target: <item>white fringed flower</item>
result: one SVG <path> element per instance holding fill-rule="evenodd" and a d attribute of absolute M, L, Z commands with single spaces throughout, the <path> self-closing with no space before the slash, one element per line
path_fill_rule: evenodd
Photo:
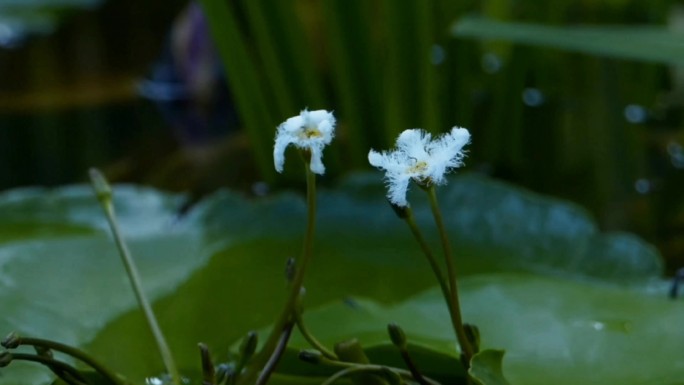
<path fill-rule="evenodd" d="M 322 151 L 325 146 L 330 143 L 333 138 L 335 125 L 336 121 L 332 113 L 324 110 L 309 111 L 305 109 L 297 116 L 289 118 L 277 128 L 274 149 L 274 164 L 277 172 L 282 172 L 285 160 L 285 151 L 288 145 L 292 144 L 301 149 L 310 151 L 310 169 L 313 173 L 320 174 L 324 174 L 325 168 L 322 162 Z"/>
<path fill-rule="evenodd" d="M 431 141 L 431 134 L 419 129 L 409 129 L 401 133 L 396 142 L 396 150 L 382 153 L 371 150 L 368 156 L 370 164 L 378 168 L 385 170 L 388 187 L 388 198 L 394 204 L 401 207 L 408 206 L 406 195 L 410 179 L 422 184 L 446 184 L 445 174 L 451 170 L 462 166 L 464 156 L 463 147 L 469 143 L 470 135 L 467 129 L 454 126 L 451 131 Z"/>

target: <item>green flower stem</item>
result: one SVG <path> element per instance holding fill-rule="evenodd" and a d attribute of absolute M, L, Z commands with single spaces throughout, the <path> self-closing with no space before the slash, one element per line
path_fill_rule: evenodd
<path fill-rule="evenodd" d="M 404 219 L 408 225 L 412 233 L 418 242 L 421 249 L 427 258 L 431 268 L 440 285 L 443 295 L 449 307 L 451 313 L 452 304 L 450 290 L 446 278 L 443 274 L 439 265 L 422 233 L 416 223 L 415 220 L 412 209 L 410 207 L 406 207 L 405 211 L 406 215 Z"/>
<path fill-rule="evenodd" d="M 295 273 L 292 279 L 289 296 L 282 311 L 262 349 L 255 358 L 253 363 L 247 367 L 243 375 L 237 383 L 243 385 L 253 383 L 258 371 L 262 369 L 276 349 L 277 346 L 281 340 L 281 335 L 293 316 L 303 284 L 304 276 L 312 256 L 313 244 L 315 230 L 316 210 L 316 181 L 315 174 L 310 171 L 308 162 L 304 161 L 305 167 L 307 187 L 307 226 L 305 234 L 301 259 L 295 264 Z"/>
<path fill-rule="evenodd" d="M 150 304 L 143 291 L 141 281 L 138 270 L 119 229 L 114 208 L 112 201 L 112 192 L 108 183 L 102 174 L 97 169 L 90 169 L 91 182 L 95 190 L 98 199 L 104 211 L 108 221 L 118 249 L 139 305 L 143 312 L 157 344 L 161 357 L 174 385 L 182 385 L 181 377 L 171 353 L 170 349 L 160 328 Z"/>
<path fill-rule="evenodd" d="M 381 375 L 387 370 L 389 370 L 404 378 L 414 379 L 410 371 L 396 368 L 391 368 L 379 365 L 365 364 L 360 365 L 356 364 L 351 364 L 344 369 L 336 372 L 320 385 L 331 385 L 341 379 L 354 374 L 363 373 L 375 373 Z M 428 385 L 442 385 L 435 380 L 426 377 L 422 377 Z"/>
<path fill-rule="evenodd" d="M 456 271 L 453 259 L 453 255 L 451 247 L 442 218 L 441 212 L 438 205 L 435 188 L 434 186 L 430 186 L 427 190 L 432 212 L 441 240 L 447 269 L 447 273 L 450 291 L 452 308 L 451 315 L 452 321 L 457 335 L 458 341 L 465 359 L 464 364 L 468 367 L 474 352 L 464 329 L 460 309 L 460 305 L 456 280 Z"/>
<path fill-rule="evenodd" d="M 422 374 L 421 374 L 412 358 L 409 353 L 407 349 L 404 347 L 400 349 L 400 354 L 411 374 L 414 379 L 421 385 L 429 385 L 429 383 Z"/>
<path fill-rule="evenodd" d="M 70 346 L 49 340 L 26 337 L 18 337 L 17 340 L 19 345 L 26 345 L 54 350 L 66 354 L 79 360 L 88 365 L 113 384 L 118 385 L 123 385 L 126 383 L 118 376 L 85 352 Z"/>
<path fill-rule="evenodd" d="M 328 349 L 315 338 L 308 329 L 304 323 L 303 318 L 301 312 L 295 312 L 295 319 L 297 328 L 305 339 L 312 347 L 321 352 L 323 356 L 331 360 L 336 360 L 339 358 L 333 352 Z"/>
<path fill-rule="evenodd" d="M 268 381 L 271 375 L 274 371 L 287 346 L 294 325 L 293 321 L 286 324 L 284 329 L 281 334 L 275 349 L 273 353 L 270 357 L 260 374 L 255 384 L 258 385 L 265 385 Z"/>
<path fill-rule="evenodd" d="M 45 356 L 21 353 L 12 353 L 12 361 L 26 361 L 39 363 L 48 367 L 63 380 L 68 383 L 74 385 L 86 385 L 87 382 L 79 371 L 73 367 L 63 362 Z"/>
<path fill-rule="evenodd" d="M 460 308 L 457 295 L 455 295 L 443 274 L 437 261 L 415 221 L 414 215 L 410 207 L 407 207 L 405 211 L 406 213 L 405 220 L 419 244 L 423 252 L 426 256 L 435 276 L 439 282 L 441 290 L 447 304 L 453 328 L 462 350 L 466 352 L 462 340 L 469 346 L 464 329 L 463 330 L 462 318 L 460 314 Z M 468 362 L 472 355 L 468 356 Z"/>

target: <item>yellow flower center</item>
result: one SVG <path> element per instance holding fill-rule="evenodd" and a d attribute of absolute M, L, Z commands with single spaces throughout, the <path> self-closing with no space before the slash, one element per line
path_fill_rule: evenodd
<path fill-rule="evenodd" d="M 303 128 L 303 130 L 299 133 L 300 138 L 305 139 L 320 138 L 324 135 L 315 127 L 310 126 L 306 126 L 301 128 Z"/>
<path fill-rule="evenodd" d="M 410 166 L 407 170 L 407 172 L 412 174 L 415 173 L 420 173 L 424 172 L 427 168 L 428 166 L 427 162 L 423 161 L 417 161 L 414 165 Z"/>

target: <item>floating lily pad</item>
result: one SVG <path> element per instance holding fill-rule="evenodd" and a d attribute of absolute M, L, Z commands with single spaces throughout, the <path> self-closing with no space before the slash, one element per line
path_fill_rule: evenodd
<path fill-rule="evenodd" d="M 674 384 L 675 379 L 684 377 L 684 358 L 679 355 L 684 335 L 680 327 L 684 321 L 684 307 L 681 302 L 671 300 L 663 293 L 648 293 L 642 290 L 630 290 L 600 283 L 581 282 L 526 274 L 499 273 L 466 277 L 461 282 L 464 320 L 480 327 L 483 349 L 506 349 L 503 371 L 512 384 L 540 385 L 545 384 L 608 384 L 643 385 Z M 385 345 L 388 355 L 391 348 L 384 326 L 391 322 L 397 323 L 404 329 L 409 341 L 453 359 L 441 358 L 441 368 L 430 364 L 438 361 L 425 361 L 426 351 L 418 351 L 417 360 L 425 373 L 440 378 L 458 363 L 454 336 L 440 290 L 434 288 L 394 306 L 382 306 L 370 300 L 354 300 L 354 306 L 339 302 L 305 314 L 306 322 L 324 344 L 330 345 L 353 334 L 372 352 Z M 302 337 L 296 335 L 287 354 L 294 356 L 299 348 L 308 347 Z"/>
<path fill-rule="evenodd" d="M 264 328 L 273 321 L 285 298 L 284 266 L 287 258 L 299 255 L 307 210 L 301 196 L 288 192 L 250 201 L 232 192 L 220 192 L 206 199 L 182 219 L 175 214 L 183 198 L 146 189 L 127 187 L 114 189 L 123 228 L 140 265 L 144 281 L 178 362 L 187 374 L 198 372 L 197 342 L 207 342 L 219 362 L 227 360 L 230 346 L 249 330 Z M 138 311 L 115 250 L 105 230 L 105 221 L 87 186 L 48 191 L 18 190 L 0 195 L 0 304 L 0 328 L 86 346 L 90 352 L 139 383 L 164 371 L 152 339 Z M 598 281 L 622 291 L 646 285 L 661 276 L 661 262 L 655 249 L 632 235 L 600 233 L 591 217 L 581 208 L 475 175 L 462 175 L 439 190 L 441 203 L 457 254 L 460 275 L 466 277 L 501 271 L 522 271 L 580 281 Z M 379 174 L 353 176 L 336 190 L 320 192 L 315 254 L 306 282 L 308 293 L 304 303 L 313 315 L 315 308 L 350 298 L 367 298 L 381 307 L 394 306 L 435 285 L 429 268 L 404 223 L 397 218 L 387 204 Z M 451 340 L 442 338 L 447 330 L 433 330 L 437 335 L 418 344 L 436 365 L 432 372 L 441 370 L 440 358 L 450 362 Z M 13 365 L 3 371 L 3 384 L 39 383 L 49 376 L 41 369 Z M 422 192 L 416 189 L 410 198 L 421 226 L 431 235 L 434 228 Z M 517 362 L 514 349 L 489 342 L 488 330 L 481 330 L 486 346 L 510 350 L 504 365 Z M 368 345 L 374 357 L 388 357 L 389 351 L 375 341 Z M 384 333 L 386 324 L 368 323 L 371 333 Z M 325 333 L 325 325 L 310 324 L 315 333 Z M 477 303 L 484 308 L 498 308 L 500 303 Z M 284 361 L 281 372 L 288 373 L 288 364 Z M 437 238 L 429 236 L 437 248 Z"/>

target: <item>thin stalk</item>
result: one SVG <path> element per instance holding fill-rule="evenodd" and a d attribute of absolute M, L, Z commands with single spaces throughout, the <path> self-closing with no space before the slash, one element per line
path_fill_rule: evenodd
<path fill-rule="evenodd" d="M 327 358 L 333 360 L 337 360 L 338 358 L 333 352 L 328 349 L 313 336 L 304 323 L 303 320 L 302 314 L 296 311 L 295 317 L 296 325 L 298 329 L 307 342 L 314 348 L 319 351 Z"/>
<path fill-rule="evenodd" d="M 12 353 L 12 360 L 21 361 L 27 361 L 39 363 L 48 367 L 56 374 L 65 381 L 70 384 L 77 385 L 86 385 L 87 382 L 79 371 L 73 367 L 63 362 L 45 356 L 21 353 Z M 63 377 L 67 374 L 73 378 Z M 62 372 L 62 374 L 58 373 Z"/>
<path fill-rule="evenodd" d="M 421 385 L 429 385 L 429 383 L 422 374 L 421 374 L 412 358 L 406 348 L 402 348 L 404 349 L 400 349 L 400 354 L 410 372 L 415 380 Z"/>
<path fill-rule="evenodd" d="M 174 385 L 182 385 L 181 377 L 178 370 L 168 345 L 155 316 L 150 304 L 145 295 L 143 290 L 140 276 L 134 261 L 119 229 L 113 204 L 111 188 L 102 174 L 95 169 L 91 169 L 90 174 L 92 183 L 108 221 L 123 263 L 133 290 L 139 305 L 143 311 L 145 317 L 157 344 L 160 354 Z"/>
<path fill-rule="evenodd" d="M 343 378 L 357 373 L 368 372 L 381 374 L 388 369 L 405 378 L 413 378 L 411 372 L 406 370 L 395 368 L 390 368 L 385 366 L 368 364 L 362 365 L 355 365 L 347 367 L 346 368 L 335 373 L 320 385 L 330 385 Z M 442 385 L 435 380 L 426 377 L 422 377 L 428 385 Z"/>
<path fill-rule="evenodd" d="M 281 333 L 290 321 L 296 306 L 303 284 L 304 277 L 312 255 L 316 215 L 316 182 L 315 175 L 309 168 L 309 163 L 304 161 L 306 174 L 307 190 L 307 226 L 303 244 L 303 249 L 301 259 L 296 264 L 296 269 L 295 274 L 292 280 L 289 296 L 281 313 L 262 349 L 256 357 L 253 363 L 247 367 L 243 376 L 239 381 L 239 384 L 248 384 L 253 382 L 257 373 L 266 363 L 275 350 L 280 341 Z"/>
<path fill-rule="evenodd" d="M 451 300 L 451 293 L 446 278 L 443 274 L 440 267 L 429 246 L 416 223 L 415 220 L 412 209 L 408 206 L 405 211 L 407 216 L 404 218 L 412 233 L 418 242 L 421 249 L 427 258 L 431 268 L 440 285 L 443 295 L 451 312 L 452 305 Z"/>
<path fill-rule="evenodd" d="M 199 343 L 198 347 L 200 351 L 200 357 L 202 372 L 202 385 L 216 385 L 216 373 L 212 358 L 208 348 L 204 343 Z"/>
<path fill-rule="evenodd" d="M 460 305 L 456 280 L 456 271 L 453 259 L 453 255 L 440 210 L 438 204 L 434 186 L 430 186 L 427 190 L 433 216 L 440 236 L 447 268 L 447 273 L 450 291 L 452 308 L 451 315 L 452 321 L 457 335 L 458 341 L 466 360 L 465 365 L 469 366 L 470 360 L 475 352 L 468 339 L 464 329 L 460 309 Z"/>
<path fill-rule="evenodd" d="M 446 278 L 443 274 L 437 261 L 415 221 L 411 208 L 407 206 L 405 220 L 428 260 L 433 272 L 439 283 L 443 295 L 447 304 L 453 329 L 460 345 L 462 338 L 465 338 L 465 333 L 463 329 L 462 320 L 460 313 L 460 309 L 457 299 L 454 303 L 454 296 Z"/>
<path fill-rule="evenodd" d="M 264 368 L 261 372 L 256 382 L 256 385 L 265 385 L 268 381 L 271 375 L 274 371 L 287 346 L 293 328 L 295 323 L 289 322 L 281 334 L 280 338 L 273 353 L 270 357 Z"/>
<path fill-rule="evenodd" d="M 68 355 L 79 360 L 88 365 L 101 375 L 112 383 L 118 385 L 125 384 L 118 376 L 96 360 L 83 351 L 67 345 L 48 340 L 26 337 L 19 337 L 18 340 L 19 345 L 27 345 L 37 347 L 45 348 L 60 352 Z"/>

